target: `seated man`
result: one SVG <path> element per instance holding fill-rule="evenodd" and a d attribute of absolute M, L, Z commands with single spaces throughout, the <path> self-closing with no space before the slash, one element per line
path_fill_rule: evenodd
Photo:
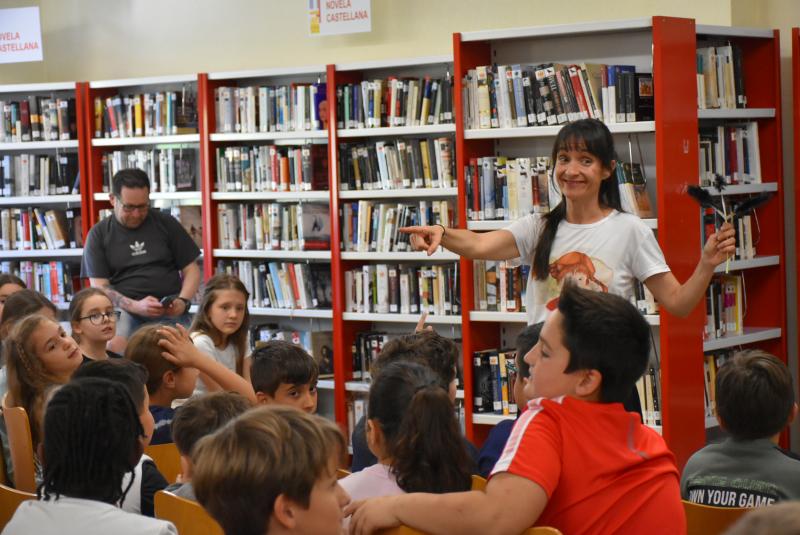
<path fill-rule="evenodd" d="M 409 494 L 356 502 L 344 511 L 353 515 L 350 525 L 352 534 L 361 535 L 402 523 L 429 533 L 516 535 L 533 525 L 554 527 L 569 535 L 619 533 L 678 535 L 687 532 L 675 460 L 661 436 L 642 424 L 638 414 L 625 411 L 623 403 L 648 363 L 650 329 L 645 319 L 629 302 L 619 296 L 581 289 L 569 284 L 563 288 L 556 310 L 547 318 L 535 348 L 526 355 L 531 377 L 526 386 L 526 394 L 532 401 L 520 417 L 484 491 L 443 494 Z"/>
<path fill-rule="evenodd" d="M 716 379 L 716 397 L 717 417 L 721 427 L 730 434 L 730 438 L 719 444 L 708 445 L 694 454 L 685 466 L 681 482 L 682 498 L 698 503 L 719 507 L 759 507 L 779 501 L 800 499 L 800 460 L 790 456 L 777 446 L 779 434 L 792 422 L 799 408 L 795 402 L 792 377 L 786 365 L 776 357 L 759 350 L 750 350 L 737 353 L 719 369 Z"/>

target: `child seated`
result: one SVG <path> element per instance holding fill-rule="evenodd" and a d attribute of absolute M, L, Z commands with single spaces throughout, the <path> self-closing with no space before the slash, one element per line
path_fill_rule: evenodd
<path fill-rule="evenodd" d="M 407 492 L 456 492 L 470 489 L 473 464 L 465 447 L 449 395 L 440 387 L 437 376 L 426 367 L 417 363 L 398 361 L 385 364 L 370 386 L 366 431 L 369 448 L 378 459 L 378 463 L 342 479 L 340 483 L 354 501 L 377 496 L 395 495 Z"/>
<path fill-rule="evenodd" d="M 350 499 L 337 482 L 336 472 L 345 450 L 344 439 L 336 425 L 320 417 L 290 407 L 266 406 L 249 411 L 213 434 L 201 439 L 193 453 L 194 466 L 193 481 L 198 500 L 228 535 L 273 535 L 291 533 L 315 535 L 342 535 L 342 509 Z"/>
<path fill-rule="evenodd" d="M 123 511 L 116 506 L 125 496 L 131 484 L 123 485 L 123 478 L 132 472 L 142 454 L 142 429 L 135 405 L 124 386 L 105 379 L 83 377 L 56 390 L 48 404 L 44 419 L 43 464 L 43 483 L 39 490 L 41 501 L 30 500 L 21 503 L 2 533 L 9 535 L 27 535 L 33 533 L 45 535 L 84 535 L 103 534 L 126 535 L 157 535 L 178 534 L 173 525 L 167 522 Z"/>
<path fill-rule="evenodd" d="M 169 486 L 166 490 L 181 497 L 196 501 L 193 487 L 191 482 L 193 467 L 191 455 L 194 445 L 203 437 L 211 434 L 250 408 L 252 404 L 239 394 L 226 392 L 216 392 L 193 397 L 178 408 L 172 421 L 172 436 L 180 455 L 181 469 L 180 482 Z"/>
<path fill-rule="evenodd" d="M 84 288 L 75 294 L 69 305 L 69 314 L 73 337 L 78 343 L 82 351 L 84 364 L 94 361 L 115 358 L 121 359 L 123 356 L 107 349 L 107 345 L 116 335 L 116 328 L 120 313 L 115 309 L 113 304 L 105 292 L 98 288 Z"/>
<path fill-rule="evenodd" d="M 146 388 L 147 372 L 142 365 L 123 359 L 111 359 L 102 361 L 93 361 L 82 365 L 73 375 L 73 380 L 89 377 L 106 379 L 122 385 L 128 392 L 135 405 L 142 428 L 140 439 L 143 451 L 149 444 L 154 428 L 153 417 L 149 410 L 149 400 Z M 133 476 L 134 486 L 129 489 L 120 505 L 123 510 L 148 516 L 154 516 L 154 494 L 167 486 L 167 482 L 150 457 L 142 454 L 132 474 L 126 474 L 123 485 L 127 489 Z"/>
<path fill-rule="evenodd" d="M 800 499 L 800 460 L 789 456 L 777 446 L 779 435 L 793 420 L 797 413 L 791 374 L 785 364 L 775 356 L 759 350 L 750 350 L 737 353 L 718 369 L 715 386 L 717 417 L 721 428 L 731 435 L 722 443 L 708 445 L 694 454 L 685 465 L 681 481 L 681 491 L 683 498 L 693 502 L 720 507 L 758 507 L 779 501 Z"/>
<path fill-rule="evenodd" d="M 0 316 L 2 316 L 3 309 L 6 301 L 9 296 L 27 287 L 24 281 L 12 274 L 6 273 L 0 273 Z"/>
<path fill-rule="evenodd" d="M 433 371 L 437 377 L 439 384 L 448 394 L 451 402 L 455 401 L 457 393 L 457 361 L 459 357 L 459 349 L 453 340 L 439 335 L 434 330 L 423 330 L 390 340 L 381 351 L 376 360 L 372 363 L 370 372 L 373 380 L 377 377 L 385 364 L 399 361 L 419 363 Z M 357 472 L 376 463 L 377 459 L 369 449 L 366 439 L 366 417 L 362 417 L 355 425 L 352 435 L 353 451 L 351 472 Z M 476 448 L 464 437 L 463 442 L 473 462 L 477 460 L 478 453 Z"/>
<path fill-rule="evenodd" d="M 517 418 L 527 407 L 528 399 L 524 392 L 524 387 L 529 379 L 529 367 L 524 358 L 538 342 L 539 336 L 543 323 L 538 323 L 525 327 L 518 335 L 516 341 L 516 353 L 514 363 L 516 370 L 516 377 L 512 386 L 514 399 L 518 408 Z M 478 471 L 483 478 L 488 476 L 504 449 L 516 420 L 506 419 L 494 426 L 480 451 L 478 459 Z"/>
<path fill-rule="evenodd" d="M 795 535 L 800 532 L 800 504 L 796 501 L 788 501 L 769 507 L 756 508 L 746 513 L 723 534 L 725 535 Z"/>
<path fill-rule="evenodd" d="M 259 347 L 251 354 L 250 378 L 259 404 L 268 404 L 289 405 L 309 413 L 316 412 L 318 396 L 317 390 L 318 366 L 317 361 L 301 347 L 282 340 L 270 340 Z"/>
<path fill-rule="evenodd" d="M 520 417 L 484 491 L 444 494 L 410 494 L 380 498 L 352 504 L 344 513 L 354 513 L 350 526 L 352 534 L 361 535 L 402 523 L 419 530 L 440 533 L 516 535 L 533 525 L 553 526 L 565 534 L 614 533 L 681 534 L 686 532 L 685 516 L 680 498 L 678 475 L 674 457 L 659 434 L 642 424 L 638 414 L 626 412 L 622 404 L 649 361 L 650 327 L 634 306 L 620 296 L 578 288 L 566 283 L 555 309 L 543 325 L 538 345 L 527 356 L 531 377 L 526 386 L 526 396 L 532 399 L 526 412 Z"/>
<path fill-rule="evenodd" d="M 172 442 L 171 431 L 171 424 L 174 413 L 172 404 L 175 400 L 188 398 L 194 391 L 199 373 L 203 373 L 212 379 L 224 390 L 238 392 L 254 403 L 256 398 L 252 388 L 247 381 L 193 345 L 185 328 L 179 325 L 175 328 L 156 324 L 140 328 L 129 340 L 125 352 L 125 358 L 141 364 L 147 369 L 148 375 L 147 389 L 149 394 L 151 412 L 155 421 L 155 429 L 151 441 L 152 445 Z"/>

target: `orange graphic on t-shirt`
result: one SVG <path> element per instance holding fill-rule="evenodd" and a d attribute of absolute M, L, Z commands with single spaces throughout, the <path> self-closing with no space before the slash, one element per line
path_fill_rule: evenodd
<path fill-rule="evenodd" d="M 563 255 L 555 261 L 549 265 L 549 273 L 558 283 L 559 291 L 566 280 L 571 280 L 580 287 L 597 291 L 608 292 L 608 287 L 601 281 L 595 277 L 596 271 L 594 264 L 589 256 L 581 252 L 573 251 Z M 555 310 L 558 304 L 558 296 L 548 301 L 546 306 L 548 310 Z"/>

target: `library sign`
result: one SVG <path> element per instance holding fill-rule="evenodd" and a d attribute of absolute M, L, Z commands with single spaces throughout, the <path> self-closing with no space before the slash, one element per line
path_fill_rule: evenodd
<path fill-rule="evenodd" d="M 8 63 L 42 61 L 43 57 L 41 31 L 39 13 L 39 7 L 0 9 L 0 63 Z"/>
<path fill-rule="evenodd" d="M 371 0 L 309 0 L 310 35 L 330 35 L 367 32 L 371 32 Z"/>

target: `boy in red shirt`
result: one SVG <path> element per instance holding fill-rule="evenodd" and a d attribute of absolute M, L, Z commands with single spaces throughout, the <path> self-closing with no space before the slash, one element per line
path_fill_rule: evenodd
<path fill-rule="evenodd" d="M 686 530 L 675 459 L 660 436 L 642 424 L 637 414 L 625 412 L 622 403 L 648 364 L 650 344 L 649 326 L 639 312 L 622 297 L 565 286 L 558 302 L 558 309 L 547 318 L 537 345 L 526 357 L 532 375 L 526 388 L 530 409 L 519 418 L 485 491 L 444 494 L 410 494 L 357 502 L 348 507 L 344 514 L 352 513 L 351 534 L 360 535 L 402 524 L 433 534 L 518 534 L 533 525 L 553 526 L 570 535 L 623 533 L 684 534 Z"/>

